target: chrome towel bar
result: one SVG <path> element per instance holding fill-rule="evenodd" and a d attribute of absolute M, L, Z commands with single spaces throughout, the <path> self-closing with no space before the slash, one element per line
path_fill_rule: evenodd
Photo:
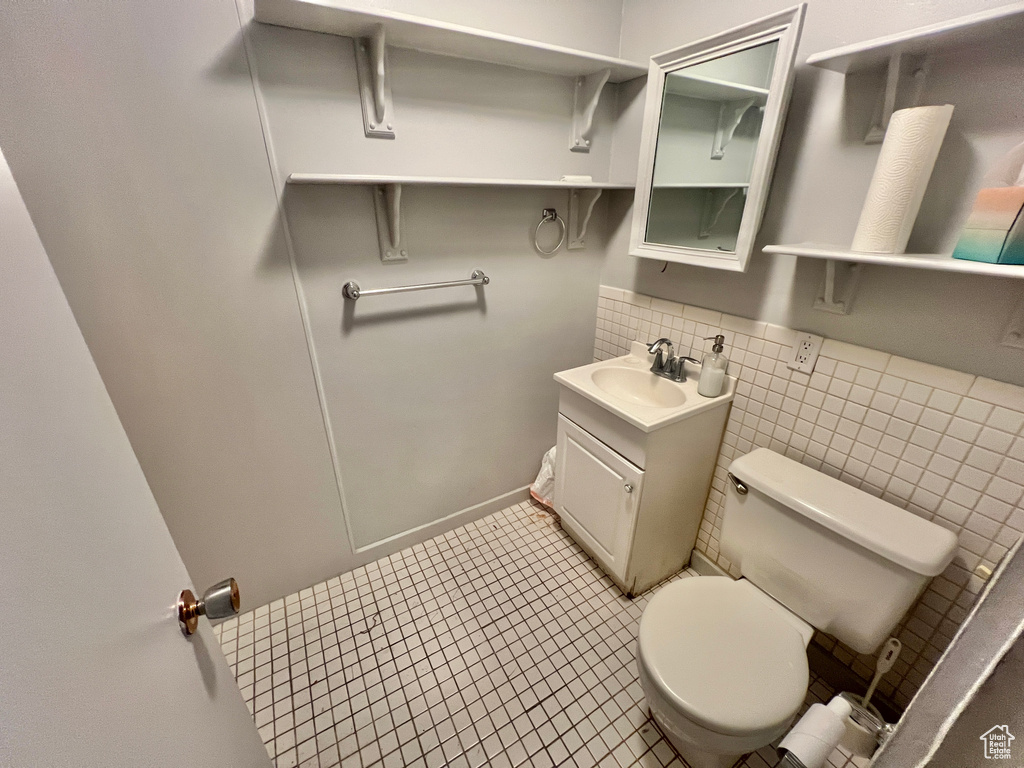
<path fill-rule="evenodd" d="M 347 282 L 343 288 L 343 294 L 346 299 L 356 300 L 362 296 L 379 295 L 462 286 L 483 286 L 489 284 L 490 278 L 480 270 L 474 270 L 469 279 L 404 286 L 364 290 L 354 281 Z"/>

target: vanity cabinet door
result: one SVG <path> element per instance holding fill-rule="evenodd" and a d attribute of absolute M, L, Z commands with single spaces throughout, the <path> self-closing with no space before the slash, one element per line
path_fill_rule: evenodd
<path fill-rule="evenodd" d="M 555 507 L 570 534 L 620 580 L 624 582 L 631 540 L 642 491 L 644 472 L 571 421 L 559 415 L 556 468 Z"/>

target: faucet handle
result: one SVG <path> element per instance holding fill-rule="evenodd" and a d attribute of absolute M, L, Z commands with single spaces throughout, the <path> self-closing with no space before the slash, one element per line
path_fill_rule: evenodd
<path fill-rule="evenodd" d="M 670 357 L 666 362 L 664 369 L 665 374 L 670 378 L 675 380 L 679 380 L 679 375 L 682 370 L 682 361 L 677 357 Z"/>

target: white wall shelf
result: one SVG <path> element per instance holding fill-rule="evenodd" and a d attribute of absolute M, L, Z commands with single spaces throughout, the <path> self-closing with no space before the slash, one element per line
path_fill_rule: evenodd
<path fill-rule="evenodd" d="M 847 75 L 862 72 L 877 72 L 881 75 L 879 96 L 865 143 L 881 143 L 896 103 L 897 89 L 907 81 L 906 75 L 912 75 L 912 91 L 904 106 L 916 106 L 920 101 L 933 57 L 995 44 L 1016 43 L 1024 33 L 1024 2 L 1017 2 L 931 25 L 821 52 L 807 57 L 808 64 Z M 835 246 L 809 243 L 764 246 L 764 253 L 795 255 L 827 261 L 821 294 L 814 304 L 815 309 L 847 315 L 857 289 L 862 265 L 871 264 L 1024 280 L 1024 266 L 978 262 L 954 259 L 950 253 L 910 254 L 876 254 L 856 252 Z M 841 273 L 838 265 L 846 265 Z"/>
<path fill-rule="evenodd" d="M 606 83 L 617 83 L 647 76 L 647 65 L 622 59 L 382 9 L 353 9 L 336 0 L 255 0 L 254 19 L 263 23 L 354 38 L 365 136 L 390 139 L 396 136 L 387 51 L 389 47 L 415 50 L 432 54 L 508 66 L 520 69 L 575 78 L 569 150 L 576 152 L 589 152 L 597 103 Z"/>
<path fill-rule="evenodd" d="M 384 26 L 388 45 L 441 55 L 474 60 L 563 76 L 585 76 L 607 69 L 611 70 L 609 82 L 616 83 L 647 76 L 647 65 L 612 57 L 382 9 L 352 9 L 335 0 L 255 0 L 255 20 L 264 23 L 355 38 L 370 37 L 378 27 Z"/>
<path fill-rule="evenodd" d="M 754 106 L 762 108 L 766 105 L 769 93 L 768 89 L 689 73 L 684 70 L 673 72 L 665 78 L 665 88 L 667 93 L 679 97 L 719 103 L 718 122 L 712 144 L 711 159 L 720 159 L 724 157 L 726 147 L 747 110 Z"/>
<path fill-rule="evenodd" d="M 946 21 L 814 54 L 808 57 L 807 64 L 846 74 L 874 70 L 886 72 L 870 127 L 864 143 L 875 144 L 882 141 L 896 103 L 897 91 L 900 87 L 904 69 L 912 74 L 914 82 L 908 106 L 918 106 L 927 78 L 931 57 L 971 47 L 983 46 L 1001 40 L 1019 40 L 1024 34 L 1024 3 L 1019 2 Z"/>
<path fill-rule="evenodd" d="M 671 73 L 671 77 L 666 79 L 666 89 L 669 94 L 704 100 L 719 101 L 734 101 L 753 97 L 755 104 L 762 105 L 766 104 L 769 93 L 768 89 L 698 75 L 688 74 L 684 71 Z"/>
<path fill-rule="evenodd" d="M 995 264 L 955 259 L 949 254 L 876 254 L 855 252 L 833 246 L 809 243 L 787 245 L 768 245 L 763 248 L 764 253 L 785 254 L 827 260 L 933 270 L 984 275 L 1020 279 L 1024 279 L 1024 266 L 1003 264 Z"/>
<path fill-rule="evenodd" d="M 1000 39 L 1019 39 L 1024 33 L 1024 3 L 1018 2 L 950 20 L 863 42 L 821 52 L 808 57 L 807 64 L 847 74 L 887 64 L 894 54 L 914 55 L 947 52 L 957 49 L 981 45 Z"/>
<path fill-rule="evenodd" d="M 381 176 L 346 174 L 294 173 L 289 175 L 287 183 L 291 185 L 329 185 L 370 186 L 374 188 L 373 199 L 381 262 L 407 261 L 408 249 L 401 230 L 401 199 L 403 186 L 437 187 L 486 187 L 530 189 L 563 189 L 569 192 L 567 218 L 564 235 L 567 249 L 576 250 L 584 247 L 587 228 L 597 202 L 605 189 L 633 189 L 635 184 L 584 181 L 502 179 L 451 177 Z"/>
<path fill-rule="evenodd" d="M 553 188 L 576 189 L 634 189 L 634 183 L 624 183 L 580 181 L 506 179 L 451 177 L 405 176 L 390 175 L 382 176 L 347 174 L 309 173 L 291 173 L 286 181 L 290 184 L 336 185 L 380 185 L 399 184 L 413 186 L 497 187 Z"/>
<path fill-rule="evenodd" d="M 744 189 L 749 187 L 749 183 L 743 182 L 682 182 L 678 183 L 668 182 L 664 183 L 658 182 L 653 185 L 655 189 L 721 189 L 725 188 L 732 189 Z"/>

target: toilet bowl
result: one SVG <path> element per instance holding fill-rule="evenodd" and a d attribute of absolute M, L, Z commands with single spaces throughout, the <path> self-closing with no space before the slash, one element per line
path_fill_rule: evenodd
<path fill-rule="evenodd" d="M 698 577 L 672 583 L 655 594 L 643 613 L 639 632 L 638 655 L 639 676 L 652 716 L 661 731 L 692 768 L 728 768 L 742 755 L 766 745 L 784 733 L 803 703 L 809 680 L 806 648 L 814 629 L 745 580 L 734 581 L 726 577 Z"/>
<path fill-rule="evenodd" d="M 934 576 L 942 572 L 951 561 L 958 541 L 950 531 L 822 473 L 766 449 L 758 449 L 731 462 L 719 541 L 722 555 L 742 578 L 704 576 L 684 579 L 661 588 L 648 603 L 641 618 L 638 647 L 639 678 L 654 721 L 692 768 L 728 768 L 742 755 L 769 744 L 785 732 L 804 701 L 808 683 L 806 647 L 815 629 L 831 634 L 859 653 L 874 653 Z"/>

